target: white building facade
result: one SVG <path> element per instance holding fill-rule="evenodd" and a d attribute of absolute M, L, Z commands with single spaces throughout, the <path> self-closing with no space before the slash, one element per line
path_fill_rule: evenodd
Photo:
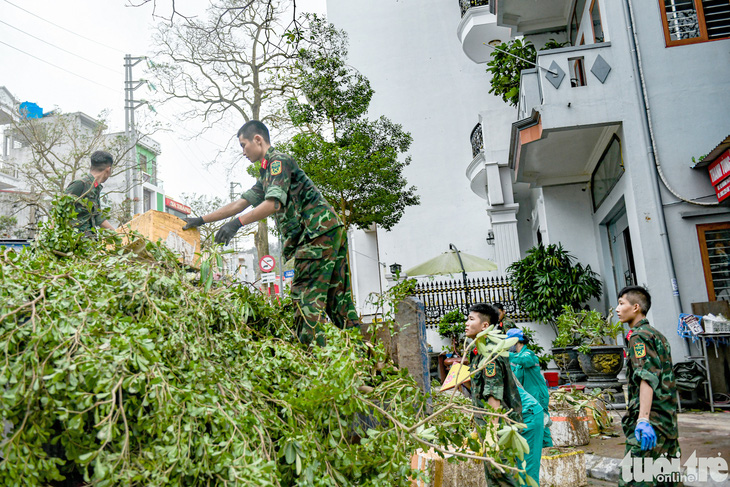
<path fill-rule="evenodd" d="M 655 301 L 648 317 L 669 338 L 676 362 L 686 354 L 685 345 L 675 332 L 679 313 L 692 311 L 692 304 L 723 298 L 730 271 L 718 268 L 719 247 L 730 246 L 730 208 L 719 203 L 706 168 L 693 168 L 693 157 L 722 155 L 730 128 L 730 6 L 727 2 L 646 0 L 532 0 L 395 2 L 377 0 L 364 5 L 328 0 L 328 19 L 351 35 L 350 62 L 371 79 L 375 94 L 370 112 L 388 115 L 414 134 L 409 182 L 418 186 L 423 205 L 409 211 L 393 232 L 375 232 L 376 239 L 353 234 L 353 251 L 379 255 L 382 263 L 400 262 L 405 268 L 445 251 L 449 239 L 461 250 L 498 261 L 500 272 L 533 245 L 558 243 L 601 275 L 605 293 L 597 308 L 606 313 L 616 303 L 618 289 L 628 284 L 647 285 Z M 518 106 L 514 109 L 490 94 L 486 64 L 493 44 L 522 35 L 539 49 L 550 39 L 567 43 L 563 48 L 537 52 L 537 67 L 522 73 Z M 355 255 L 358 299 L 371 284 L 371 271 L 361 272 L 361 260 Z M 483 150 L 471 153 L 467 139 L 480 122 Z M 495 235 L 493 247 L 484 241 L 490 231 Z"/>
<path fill-rule="evenodd" d="M 511 224 L 511 234 L 516 236 L 516 215 L 510 192 L 504 192 L 501 202 L 496 196 L 501 188 L 491 188 L 494 204 L 472 191 L 470 181 L 464 177 L 465 168 L 476 159 L 491 172 L 496 166 L 491 154 L 486 155 L 478 140 L 491 140 L 492 132 L 480 137 L 484 126 L 491 128 L 491 120 L 481 120 L 480 111 L 490 107 L 501 112 L 507 124 L 515 118 L 515 109 L 504 105 L 499 98 L 489 94 L 489 78 L 482 67 L 464 56 L 460 40 L 453 35 L 461 18 L 458 2 L 427 0 L 416 3 L 376 0 L 359 2 L 327 1 L 327 19 L 347 32 L 350 40 L 348 63 L 368 77 L 375 92 L 369 111 L 372 118 L 384 115 L 400 125 L 414 137 L 409 153 L 413 160 L 404 172 L 409 184 L 415 185 L 422 202 L 419 206 L 407 208 L 401 222 L 389 232 L 378 228 L 350 231 L 350 246 L 354 293 L 358 310 L 367 316 L 377 310 L 366 304 L 369 293 L 378 293 L 393 285 L 390 266 L 397 263 L 405 270 L 448 251 L 450 243 L 461 251 L 498 262 L 500 270 L 490 273 L 469 273 L 469 278 L 499 275 L 510 262 L 496 240 L 486 240 Z M 495 219 L 493 228 L 487 213 L 492 207 L 504 209 L 502 221 Z M 438 351 L 440 340 L 433 330 L 429 330 L 428 340 Z M 452 277 L 461 280 L 461 272 Z"/>

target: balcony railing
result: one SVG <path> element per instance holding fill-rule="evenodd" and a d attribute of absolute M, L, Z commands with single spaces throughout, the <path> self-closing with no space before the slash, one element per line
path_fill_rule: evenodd
<path fill-rule="evenodd" d="M 0 173 L 10 176 L 14 178 L 18 178 L 18 169 L 16 165 L 11 163 L 0 161 Z"/>
<path fill-rule="evenodd" d="M 472 149 L 473 158 L 475 157 L 484 150 L 483 136 L 481 123 L 478 123 L 474 128 L 471 133 L 470 138 Z"/>
<path fill-rule="evenodd" d="M 468 9 L 472 7 L 483 6 L 489 6 L 489 0 L 459 0 L 460 7 L 461 11 L 462 18 L 466 13 Z"/>

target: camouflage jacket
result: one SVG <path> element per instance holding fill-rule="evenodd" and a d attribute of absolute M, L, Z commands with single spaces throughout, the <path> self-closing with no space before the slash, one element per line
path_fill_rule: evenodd
<path fill-rule="evenodd" d="M 474 406 L 486 409 L 488 397 L 492 396 L 501 402 L 501 407 L 505 410 L 513 410 L 508 416 L 515 421 L 522 422 L 522 404 L 519 392 L 508 359 L 500 356 L 488 364 L 486 368 L 471 378 L 471 396 Z M 470 372 L 479 368 L 480 357 L 476 356 L 470 360 Z"/>
<path fill-rule="evenodd" d="M 311 240 L 324 234 L 342 224 L 331 205 L 326 201 L 311 180 L 302 170 L 291 156 L 276 151 L 270 147 L 260 165 L 260 175 L 254 186 L 240 196 L 256 207 L 266 199 L 277 199 L 284 208 L 274 213 L 273 216 L 284 239 L 284 255 L 287 260 L 291 258 L 301 243 Z"/>
<path fill-rule="evenodd" d="M 634 434 L 639 412 L 639 391 L 641 380 L 646 381 L 654 391 L 653 399 L 649 419 L 657 434 L 669 439 L 676 439 L 678 434 L 677 417 L 677 390 L 672 366 L 670 346 L 665 336 L 649 324 L 648 320 L 644 319 L 632 330 L 628 348 L 628 367 L 627 374 L 629 399 L 627 413 L 623 420 L 623 429 L 627 437 Z"/>
<path fill-rule="evenodd" d="M 95 177 L 89 174 L 80 179 L 72 181 L 66 189 L 64 193 L 78 197 L 75 207 L 77 214 L 74 224 L 80 232 L 86 232 L 100 226 L 105 219 L 102 214 L 100 200 L 102 185 L 95 182 Z"/>

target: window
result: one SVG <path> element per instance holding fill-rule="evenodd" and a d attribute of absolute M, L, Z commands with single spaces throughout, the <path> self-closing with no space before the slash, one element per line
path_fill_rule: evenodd
<path fill-rule="evenodd" d="M 576 43 L 581 20 L 585 6 L 585 0 L 576 0 L 571 17 L 570 33 L 570 37 L 571 45 L 574 46 L 578 45 Z"/>
<path fill-rule="evenodd" d="M 708 41 L 717 39 L 730 38 L 730 3 L 726 0 L 660 0 L 662 7 L 661 11 L 665 37 L 667 47 Z"/>
<path fill-rule="evenodd" d="M 152 193 L 149 191 L 145 189 L 144 191 L 143 189 L 143 212 L 147 212 L 148 210 L 152 209 Z"/>
<path fill-rule="evenodd" d="M 614 135 L 600 159 L 591 177 L 591 194 L 594 210 L 598 208 L 624 173 L 624 168 L 622 160 L 621 147 L 620 139 Z"/>
<path fill-rule="evenodd" d="M 730 222 L 706 224 L 697 225 L 698 237 L 709 301 L 722 300 L 730 301 Z"/>
<path fill-rule="evenodd" d="M 586 78 L 584 64 L 584 57 L 577 57 L 575 58 L 569 58 L 568 61 L 570 76 L 571 87 L 580 87 L 586 85 Z"/>
<path fill-rule="evenodd" d="M 590 9 L 590 13 L 592 22 L 594 42 L 596 43 L 600 43 L 604 42 L 604 34 L 601 21 L 600 11 L 599 4 L 598 0 L 593 0 Z"/>

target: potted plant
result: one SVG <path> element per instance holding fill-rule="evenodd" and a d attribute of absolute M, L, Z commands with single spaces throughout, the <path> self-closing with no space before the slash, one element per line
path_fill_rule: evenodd
<path fill-rule="evenodd" d="M 561 379 L 565 382 L 571 383 L 584 381 L 587 377 L 581 368 L 578 358 L 578 354 L 576 347 L 580 345 L 580 339 L 578 333 L 578 329 L 581 325 L 582 319 L 580 314 L 574 311 L 571 306 L 565 305 L 563 308 L 563 313 L 556 318 L 556 325 L 558 332 L 557 337 L 553 341 L 552 353 L 556 364 L 560 370 Z"/>
<path fill-rule="evenodd" d="M 465 317 L 459 309 L 455 309 L 446 313 L 441 319 L 439 323 L 438 330 L 441 337 L 450 340 L 451 344 L 451 349 L 456 356 L 460 356 L 460 344 L 463 339 L 465 331 Z"/>
<path fill-rule="evenodd" d="M 577 349 L 580 366 L 588 377 L 588 381 L 591 385 L 601 387 L 615 387 L 618 382 L 617 375 L 623 367 L 623 346 L 617 345 L 616 341 L 623 328 L 620 322 L 612 322 L 612 312 L 605 318 L 596 310 L 581 312 L 585 317 L 576 331 L 582 344 Z"/>

